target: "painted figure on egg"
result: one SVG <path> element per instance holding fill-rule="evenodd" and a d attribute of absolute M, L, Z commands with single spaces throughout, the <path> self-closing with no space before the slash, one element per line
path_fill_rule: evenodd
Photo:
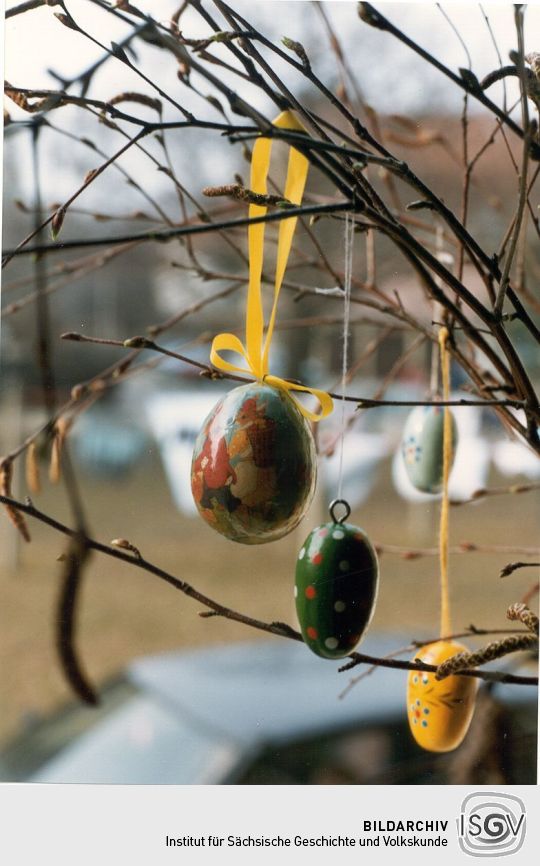
<path fill-rule="evenodd" d="M 250 382 L 230 392 L 221 400 L 207 418 L 195 444 L 192 466 L 192 492 L 200 514 L 212 528 L 229 538 L 242 543 L 253 544 L 276 540 L 291 531 L 299 522 L 308 508 L 314 491 L 316 476 L 316 456 L 312 434 L 304 419 L 288 395 L 282 390 Z"/>
<path fill-rule="evenodd" d="M 276 493 L 276 470 L 274 464 L 276 425 L 275 421 L 266 415 L 266 405 L 257 406 L 257 400 L 249 397 L 242 405 L 238 414 L 235 428 L 228 446 L 228 454 L 236 475 L 231 484 L 231 492 L 240 502 L 249 507 L 257 506 L 272 499 Z"/>
<path fill-rule="evenodd" d="M 414 738 L 421 747 L 431 752 L 448 752 L 458 747 L 463 740 L 469 728 L 474 711 L 478 682 L 475 678 L 453 675 L 441 680 L 437 680 L 434 673 L 422 671 L 410 671 L 408 676 L 407 697 L 407 709 L 410 728 Z M 468 651 L 465 645 L 452 641 L 441 641 L 424 647 L 415 654 L 415 658 L 427 664 L 438 665 L 460 652 Z"/>

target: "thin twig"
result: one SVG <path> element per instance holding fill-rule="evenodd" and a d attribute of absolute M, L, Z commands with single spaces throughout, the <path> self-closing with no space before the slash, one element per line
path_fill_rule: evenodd
<path fill-rule="evenodd" d="M 302 641 L 300 633 L 286 624 L 278 623 L 265 623 L 222 605 L 197 590 L 191 585 L 167 572 L 143 558 L 126 553 L 121 549 L 104 544 L 88 537 L 84 537 L 85 548 L 102 553 L 148 572 L 159 578 L 220 616 L 281 637 Z M 16 509 L 71 538 L 76 538 L 79 533 L 36 508 L 32 503 L 24 503 L 0 494 L 0 503 Z M 353 652 L 350 657 L 353 664 L 365 663 L 407 670 L 437 671 L 437 667 L 423 663 L 394 661 Z M 460 672 L 461 675 L 474 677 L 492 682 L 503 682 L 524 685 L 538 685 L 538 677 L 516 675 L 500 672 L 471 670 Z"/>
<path fill-rule="evenodd" d="M 508 249 L 506 254 L 494 308 L 495 316 L 501 316 L 509 282 L 510 272 L 520 236 L 527 198 L 528 188 L 527 182 L 530 147 L 532 140 L 532 131 L 529 121 L 529 115 L 524 55 L 523 12 L 521 6 L 515 5 L 514 10 L 515 23 L 518 42 L 517 63 L 519 73 L 521 92 L 522 122 L 525 133 L 523 139 L 522 158 L 518 181 L 519 187 L 518 202 Z"/>
<path fill-rule="evenodd" d="M 522 408 L 524 404 L 520 401 L 507 399 L 493 400 L 472 400 L 465 398 L 447 401 L 439 400 L 409 400 L 405 401 L 364 398 L 350 395 L 343 396 L 333 392 L 327 392 L 334 398 L 356 403 L 359 409 L 365 409 L 383 406 L 429 406 L 433 405 L 444 406 L 511 406 L 515 408 Z M 188 364 L 211 373 L 215 372 L 212 368 L 206 365 L 158 345 L 147 337 L 137 336 L 123 340 L 94 337 L 76 332 L 67 332 L 61 335 L 61 339 L 76 342 L 82 342 L 126 348 L 147 349 L 167 355 Z M 244 382 L 255 381 L 248 376 L 243 377 L 219 371 L 219 377 L 231 380 Z M 167 326 L 179 320 L 175 317 L 167 321 Z"/>
<path fill-rule="evenodd" d="M 517 570 L 525 568 L 533 567 L 540 568 L 540 562 L 528 562 L 517 561 L 508 564 L 502 568 L 499 575 L 501 578 L 506 577 L 512 574 Z"/>
<path fill-rule="evenodd" d="M 9 9 L 5 11 L 5 18 L 7 19 L 37 8 L 46 4 L 48 0 L 26 0 L 26 2 L 21 3 L 16 6 Z"/>
<path fill-rule="evenodd" d="M 481 488 L 473 492 L 470 498 L 465 500 L 454 500 L 449 503 L 456 507 L 480 501 L 485 498 L 502 495 L 512 495 L 530 492 L 540 489 L 540 483 L 526 483 L 524 484 L 515 484 L 508 486 L 504 486 L 492 488 Z"/>
<path fill-rule="evenodd" d="M 467 630 L 450 635 L 424 640 L 413 640 L 406 646 L 400 648 L 384 656 L 385 659 L 395 659 L 397 656 L 411 653 L 415 650 L 435 643 L 449 641 L 469 637 L 483 636 L 497 634 L 514 634 L 517 632 L 513 629 L 480 629 L 471 625 Z M 377 665 L 373 665 L 355 677 L 351 678 L 348 684 L 342 692 L 338 695 L 339 699 L 343 699 L 358 683 L 375 673 L 378 667 Z M 345 665 L 345 669 L 351 669 L 350 665 Z"/>
<path fill-rule="evenodd" d="M 73 201 L 111 165 L 141 138 L 148 133 L 144 128 L 133 138 L 100 166 L 88 174 L 81 186 L 61 207 L 59 210 L 65 213 Z M 58 211 L 57 211 L 44 220 L 30 233 L 19 243 L 15 249 L 6 251 L 2 263 L 2 267 L 6 266 L 14 256 L 32 251 L 35 253 L 44 253 L 52 250 L 61 248 L 62 245 L 57 246 L 53 245 L 38 245 L 32 248 L 27 247 L 28 243 L 53 221 Z"/>
<path fill-rule="evenodd" d="M 24 239 L 15 249 L 5 251 L 5 265 L 15 256 L 107 245 L 109 246 L 131 242 L 155 241 L 162 242 L 179 237 L 212 233 L 218 230 L 240 228 L 261 223 L 277 222 L 297 216 L 310 215 L 334 214 L 350 210 L 352 206 L 350 202 L 338 202 L 330 205 L 307 205 L 302 207 L 288 208 L 282 211 L 272 212 L 262 216 L 250 218 L 242 217 L 232 220 L 210 223 L 203 223 L 177 227 L 170 229 L 140 233 L 136 233 L 120 236 L 105 236 L 101 238 L 90 238 L 62 241 L 54 244 L 27 246 L 28 241 L 32 239 L 33 233 Z M 79 190 L 64 206 L 68 206 L 83 190 Z M 50 217 L 43 225 L 50 223 L 53 217 Z M 110 159 L 116 158 L 120 152 L 116 156 Z"/>

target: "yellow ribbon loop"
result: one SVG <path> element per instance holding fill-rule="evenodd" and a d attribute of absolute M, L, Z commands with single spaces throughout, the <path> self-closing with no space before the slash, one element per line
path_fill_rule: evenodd
<path fill-rule="evenodd" d="M 286 391 L 306 418 L 312 421 L 318 421 L 330 414 L 333 408 L 333 401 L 329 394 L 321 390 L 304 386 L 269 374 L 268 362 L 269 352 L 274 330 L 279 296 L 291 248 L 298 217 L 291 217 L 280 221 L 277 250 L 273 304 L 267 328 L 266 339 L 264 339 L 264 318 L 261 289 L 264 249 L 265 223 L 260 223 L 248 226 L 249 276 L 246 315 L 246 335 L 245 346 L 235 334 L 219 333 L 213 340 L 210 356 L 211 362 L 216 368 L 228 372 L 250 373 L 258 380 Z M 295 205 L 301 204 L 309 166 L 309 162 L 298 150 L 290 147 L 284 197 Z M 267 195 L 267 179 L 270 163 L 272 144 L 272 138 L 261 137 L 256 140 L 252 153 L 250 187 L 255 193 Z M 284 111 L 272 122 L 275 127 L 305 131 L 290 111 Z M 317 398 L 321 406 L 320 413 L 310 412 L 291 392 L 303 392 L 311 394 Z M 223 359 L 219 353 L 225 350 L 235 352 L 244 359 L 246 366 L 239 366 Z M 267 206 L 251 204 L 249 208 L 249 219 L 265 215 L 267 211 Z"/>

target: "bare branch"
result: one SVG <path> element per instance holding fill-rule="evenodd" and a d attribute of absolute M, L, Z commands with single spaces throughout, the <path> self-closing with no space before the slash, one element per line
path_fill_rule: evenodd
<path fill-rule="evenodd" d="M 121 548 L 109 546 L 85 536 L 84 545 L 87 550 L 94 550 L 142 569 L 165 581 L 184 594 L 202 604 L 217 615 L 278 636 L 301 641 L 301 634 L 284 623 L 266 623 L 240 613 L 216 602 L 198 591 L 194 587 L 144 559 L 124 552 Z M 71 529 L 57 520 L 40 511 L 32 504 L 19 502 L 0 494 L 0 502 L 17 509 L 75 540 L 80 534 L 75 530 Z M 407 670 L 437 671 L 434 666 L 416 662 L 405 662 L 374 657 L 358 653 L 351 653 L 351 664 L 365 663 Z M 498 672 L 489 672 L 473 670 L 460 671 L 461 675 L 474 677 L 491 682 L 503 682 L 524 685 L 538 685 L 538 678 Z M 350 668 L 346 666 L 343 670 Z"/>

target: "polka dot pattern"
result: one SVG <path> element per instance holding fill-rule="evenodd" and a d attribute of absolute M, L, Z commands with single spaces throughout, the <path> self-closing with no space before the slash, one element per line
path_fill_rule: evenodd
<path fill-rule="evenodd" d="M 303 636 L 310 650 L 324 658 L 335 659 L 344 658 L 357 646 L 369 624 L 373 612 L 378 586 L 378 566 L 375 552 L 366 536 L 358 527 L 330 522 L 314 529 L 306 539 L 300 550 L 296 566 L 296 608 Z"/>

